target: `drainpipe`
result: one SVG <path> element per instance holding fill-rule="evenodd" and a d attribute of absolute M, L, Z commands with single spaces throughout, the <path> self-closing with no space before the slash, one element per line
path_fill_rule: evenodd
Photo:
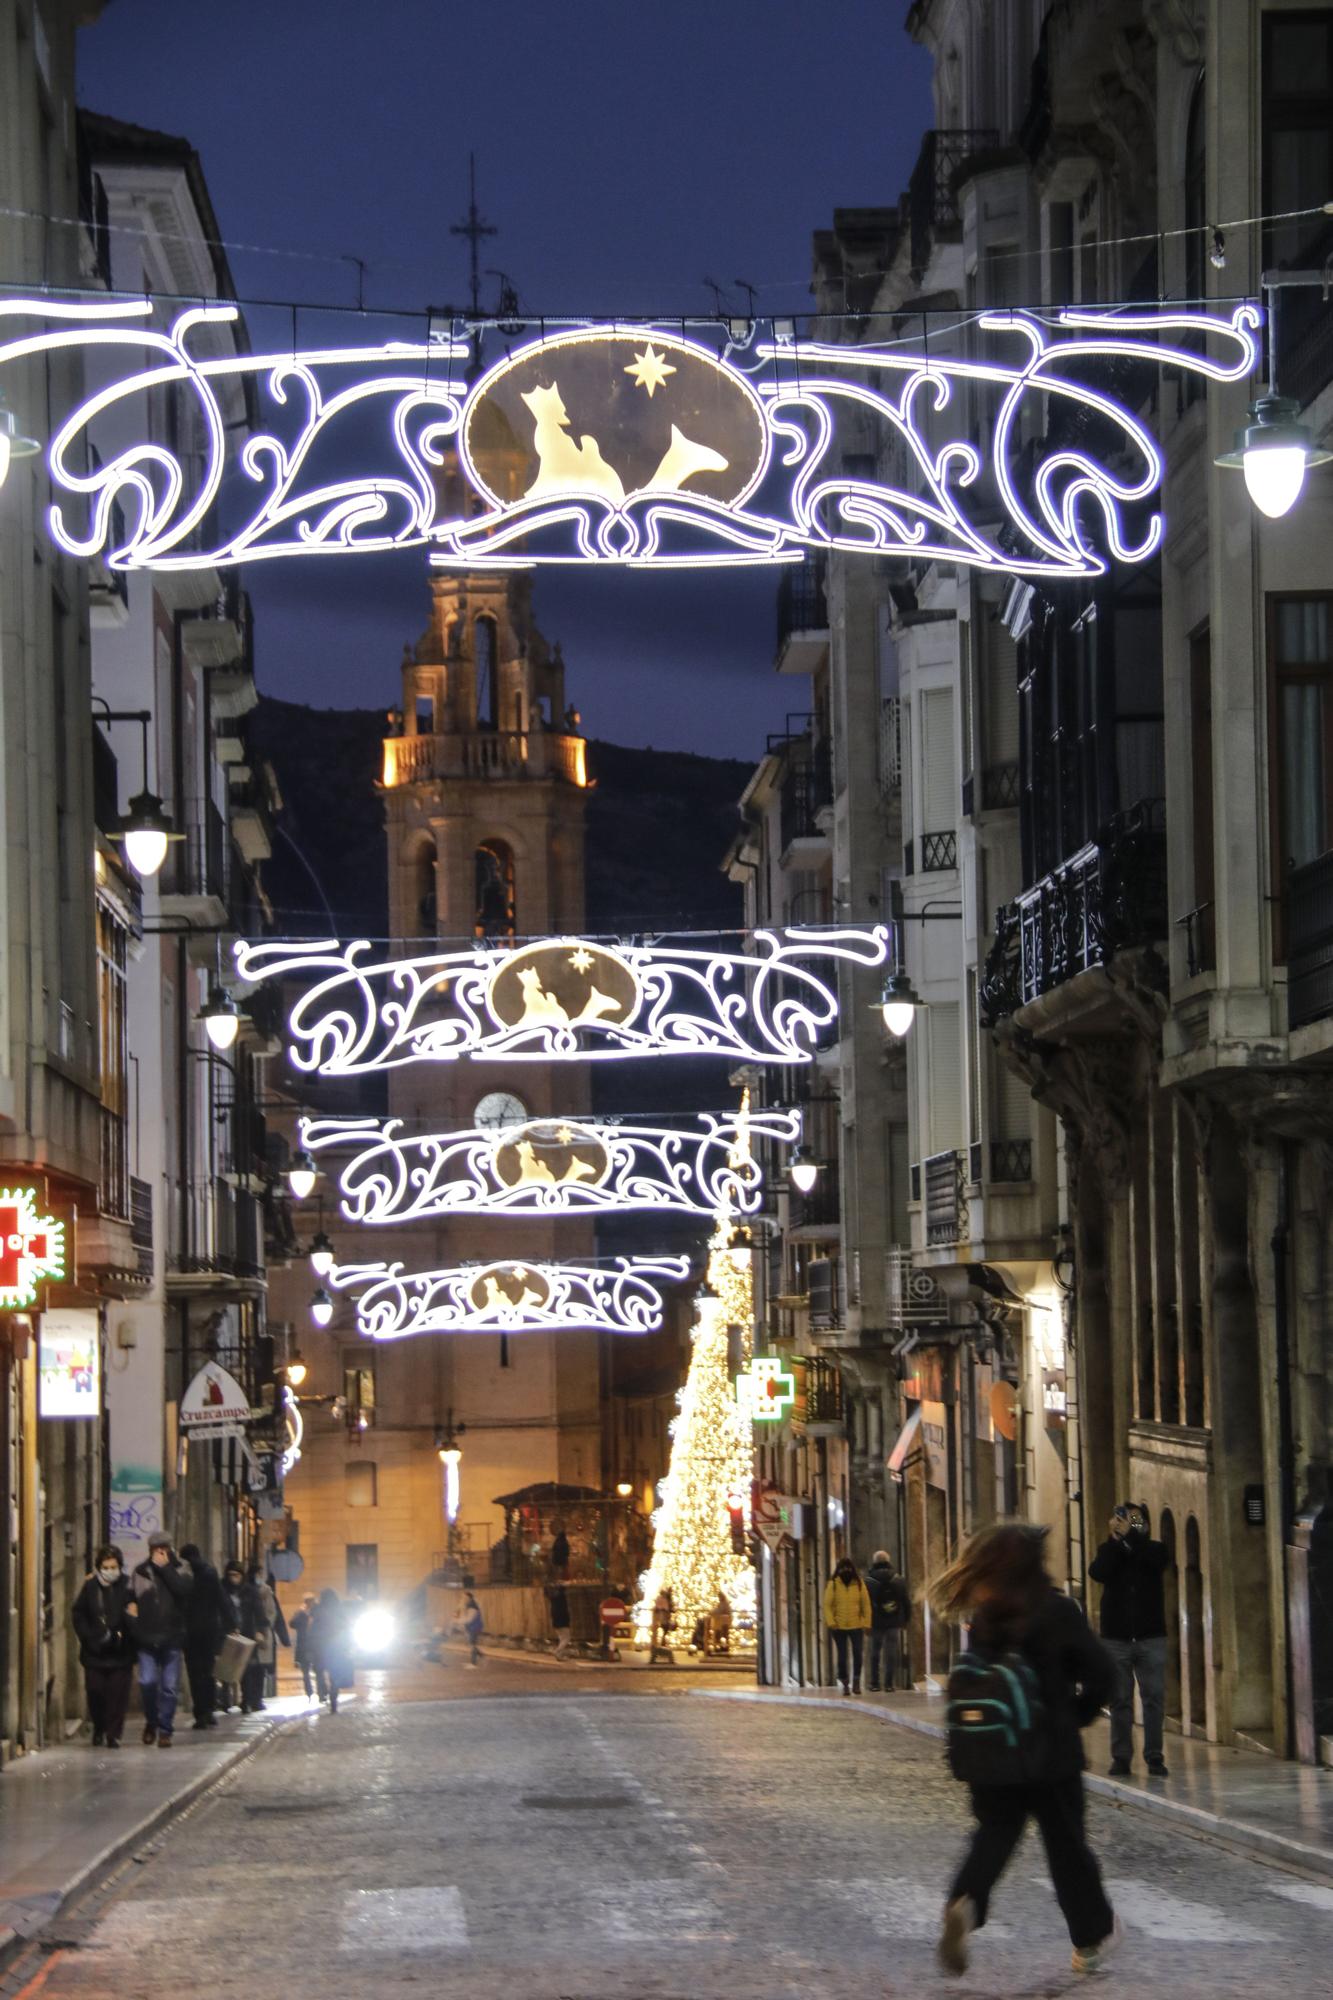
<path fill-rule="evenodd" d="M 1294 1460 L 1294 1420 L 1292 1402 L 1289 1307 L 1289 1284 L 1291 1245 L 1291 1195 L 1294 1143 L 1283 1139 L 1277 1150 L 1276 1216 L 1272 1238 L 1277 1404 L 1279 1439 L 1279 1494 L 1281 1535 L 1286 1705 L 1285 1756 L 1294 1755 L 1298 1727 L 1297 1708 L 1298 1678 L 1293 1621 L 1291 1560 L 1288 1553 L 1294 1542 L 1296 1515 L 1296 1470 Z M 1308 1649 L 1308 1615 L 1298 1619 L 1299 1631 Z M 1310 1685 L 1307 1660 L 1303 1684 Z"/>

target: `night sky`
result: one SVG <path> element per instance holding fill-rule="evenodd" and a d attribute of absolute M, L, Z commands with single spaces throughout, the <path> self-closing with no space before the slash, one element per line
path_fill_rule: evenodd
<path fill-rule="evenodd" d="M 407 310 L 467 300 L 467 244 L 448 232 L 467 207 L 468 152 L 476 150 L 479 205 L 501 233 L 483 246 L 483 264 L 510 274 L 525 311 L 554 315 L 694 313 L 712 304 L 703 278 L 715 278 L 740 310 L 739 277 L 758 288 L 758 311 L 808 310 L 811 235 L 840 207 L 896 201 L 930 118 L 929 63 L 903 34 L 904 0 L 666 0 L 659 6 L 589 0 L 465 4 L 451 0 L 230 0 L 206 7 L 173 0 L 115 0 L 80 38 L 80 100 L 94 110 L 188 137 L 200 154 L 241 298 L 353 304 L 357 285 L 348 257 L 366 261 L 366 304 Z M 773 675 L 775 573 L 755 570 L 705 578 L 564 572 L 540 577 L 536 599 L 542 628 L 562 642 L 586 730 L 613 740 L 755 757 L 793 703 L 793 686 Z M 330 707 L 396 702 L 402 644 L 425 626 L 425 555 L 252 566 L 258 676 L 266 692 Z M 335 336 L 321 315 L 320 338 L 364 339 L 364 324 L 349 314 Z M 254 343 L 272 340 L 279 316 L 250 313 Z M 482 303 L 494 304 L 497 279 L 485 277 Z M 369 321 L 373 340 L 393 331 Z"/>

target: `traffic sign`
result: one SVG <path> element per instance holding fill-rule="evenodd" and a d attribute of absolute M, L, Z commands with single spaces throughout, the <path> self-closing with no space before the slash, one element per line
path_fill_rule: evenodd
<path fill-rule="evenodd" d="M 602 1600 L 599 1609 L 601 1623 L 609 1629 L 617 1627 L 628 1618 L 628 1607 L 620 1597 L 609 1596 Z"/>

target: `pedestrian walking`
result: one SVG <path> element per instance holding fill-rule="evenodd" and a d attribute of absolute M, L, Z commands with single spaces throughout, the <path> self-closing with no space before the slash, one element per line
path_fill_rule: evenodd
<path fill-rule="evenodd" d="M 257 1711 L 266 1708 L 265 1694 L 276 1693 L 276 1666 L 278 1645 L 290 1646 L 290 1635 L 275 1593 L 257 1565 L 251 1565 L 245 1580 L 258 1601 L 258 1623 L 256 1651 L 250 1666 L 252 1699 L 251 1706 Z"/>
<path fill-rule="evenodd" d="M 263 1599 L 239 1561 L 233 1559 L 225 1568 L 223 1582 L 225 1594 L 228 1602 L 230 1631 L 254 1642 L 254 1649 L 242 1671 L 239 1689 L 239 1702 L 243 1713 L 256 1712 L 263 1708 L 263 1692 L 265 1665 L 259 1654 L 261 1638 L 267 1628 Z"/>
<path fill-rule="evenodd" d="M 650 1633 L 650 1647 L 649 1666 L 664 1656 L 668 1662 L 674 1665 L 674 1657 L 669 1636 L 675 1625 L 675 1614 L 673 1593 L 669 1587 L 664 1586 L 658 1593 L 653 1606 Z"/>
<path fill-rule="evenodd" d="M 195 1731 L 215 1726 L 218 1694 L 214 1673 L 216 1658 L 229 1629 L 229 1606 L 216 1569 L 204 1559 L 197 1545 L 182 1545 L 181 1556 L 190 1566 L 193 1582 L 186 1608 L 185 1668 L 188 1675 Z"/>
<path fill-rule="evenodd" d="M 1072 1599 L 1057 1590 L 1044 1565 L 1045 1529 L 1018 1523 L 1000 1523 L 979 1531 L 938 1581 L 931 1596 L 940 1617 L 970 1624 L 969 1647 L 949 1678 L 949 1756 L 954 1775 L 969 1784 L 976 1825 L 966 1856 L 949 1891 L 938 1950 L 941 1969 L 959 1976 L 968 1969 L 968 1937 L 986 1922 L 991 1895 L 1031 1816 L 1041 1832 L 1055 1893 L 1071 1935 L 1073 1971 L 1084 1975 L 1100 1970 L 1119 1939 L 1119 1929 L 1084 1831 L 1083 1754 L 1080 1732 L 1096 1716 L 1114 1685 L 1114 1664 Z"/>
<path fill-rule="evenodd" d="M 1142 1704 L 1145 1761 L 1149 1775 L 1164 1778 L 1170 1775 L 1163 1754 L 1166 1653 L 1164 1576 L 1169 1557 L 1164 1543 L 1151 1539 L 1147 1508 L 1140 1502 L 1125 1501 L 1115 1508 L 1110 1521 L 1110 1534 L 1088 1567 L 1091 1578 L 1101 1584 L 1100 1628 L 1102 1640 L 1116 1663 L 1117 1683 L 1110 1703 L 1112 1776 L 1128 1776 L 1132 1770 L 1134 1689 L 1136 1680 Z"/>
<path fill-rule="evenodd" d="M 865 1581 L 871 1604 L 871 1623 L 868 1653 L 867 1683 L 870 1691 L 892 1690 L 897 1681 L 901 1647 L 900 1635 L 907 1625 L 910 1614 L 910 1603 L 905 1581 L 897 1574 L 888 1552 L 880 1550 L 874 1553 Z"/>
<path fill-rule="evenodd" d="M 836 1663 L 836 1674 L 846 1697 L 860 1692 L 865 1635 L 872 1625 L 872 1609 L 870 1595 L 852 1559 L 844 1554 L 825 1587 L 823 1603 L 824 1621 L 831 1637 Z"/>
<path fill-rule="evenodd" d="M 461 1620 L 465 1638 L 469 1647 L 468 1667 L 473 1668 L 479 1666 L 482 1656 L 480 1650 L 479 1641 L 483 1626 L 483 1615 L 479 1604 L 472 1592 L 468 1591 L 465 1595 Z"/>
<path fill-rule="evenodd" d="M 314 1664 L 312 1645 L 312 1621 L 317 1601 L 313 1593 L 308 1592 L 303 1595 L 300 1609 L 295 1612 L 291 1621 L 291 1630 L 295 1665 L 301 1674 L 304 1691 L 308 1700 L 315 1693 Z"/>
<path fill-rule="evenodd" d="M 310 1629 L 311 1647 L 321 1698 L 326 1699 L 332 1714 L 337 1712 L 339 1693 L 353 1683 L 349 1611 L 331 1587 L 321 1591 Z"/>
<path fill-rule="evenodd" d="M 72 1606 L 72 1622 L 79 1643 L 93 1747 L 119 1748 L 131 1690 L 136 1649 L 133 1622 L 127 1614 L 132 1595 L 120 1548 L 107 1544 L 97 1551 L 94 1570 L 86 1579 Z"/>
<path fill-rule="evenodd" d="M 571 1617 L 568 1595 L 563 1582 L 557 1581 L 547 1586 L 547 1592 L 552 1630 L 555 1635 L 557 1656 L 563 1656 L 572 1650 Z"/>
<path fill-rule="evenodd" d="M 187 1631 L 187 1604 L 193 1584 L 192 1571 L 176 1554 L 166 1533 L 158 1531 L 149 1536 L 149 1557 L 131 1573 L 131 1598 L 125 1609 L 127 1618 L 133 1620 L 141 1701 L 145 1720 L 142 1742 L 162 1748 L 171 1748 Z"/>

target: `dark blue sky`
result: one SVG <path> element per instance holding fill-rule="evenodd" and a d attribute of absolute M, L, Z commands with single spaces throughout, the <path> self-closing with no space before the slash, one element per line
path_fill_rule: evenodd
<path fill-rule="evenodd" d="M 501 232 L 484 247 L 484 261 L 511 274 L 524 308 L 537 314 L 681 314 L 710 305 L 703 278 L 754 283 L 760 311 L 809 307 L 810 237 L 838 207 L 891 203 L 904 185 L 930 112 L 928 63 L 902 32 L 906 0 L 613 0 L 490 0 L 229 0 L 205 7 L 172 0 L 116 0 L 80 39 L 81 99 L 95 110 L 188 136 L 200 153 L 224 237 L 301 256 L 229 251 L 241 295 L 354 302 L 351 256 L 367 262 L 366 303 L 411 308 L 466 299 L 466 246 L 448 230 L 466 209 L 469 150 L 477 152 L 480 207 Z M 617 740 L 755 756 L 792 701 L 792 687 L 772 674 L 774 574 L 656 577 L 571 571 L 541 578 L 536 599 L 542 628 L 562 641 L 587 731 Z M 425 625 L 424 555 L 418 550 L 390 558 L 262 565 L 251 571 L 260 682 L 265 691 L 327 707 L 394 702 L 403 641 Z M 361 337 L 350 315 L 342 339 Z"/>

